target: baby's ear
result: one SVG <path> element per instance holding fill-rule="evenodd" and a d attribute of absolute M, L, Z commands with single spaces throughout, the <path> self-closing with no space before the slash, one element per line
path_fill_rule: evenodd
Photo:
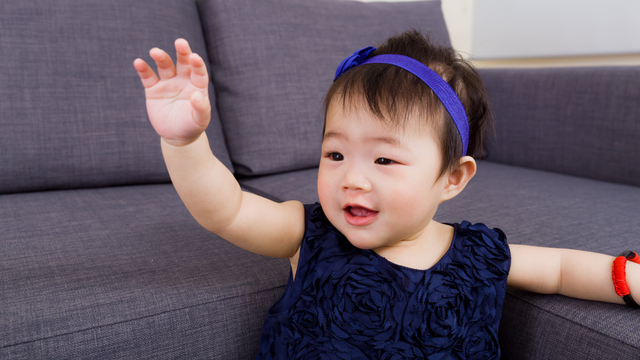
<path fill-rule="evenodd" d="M 448 173 L 447 177 L 447 181 L 442 195 L 441 202 L 443 202 L 451 199 L 458 195 L 466 186 L 476 173 L 477 165 L 472 156 L 465 156 L 460 159 L 459 167 L 455 170 Z"/>

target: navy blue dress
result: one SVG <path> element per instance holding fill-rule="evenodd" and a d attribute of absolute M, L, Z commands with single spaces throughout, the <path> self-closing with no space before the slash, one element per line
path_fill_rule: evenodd
<path fill-rule="evenodd" d="M 510 265 L 510 254 L 504 233 L 498 229 L 490 229 L 482 224 L 454 224 L 455 234 L 450 248 L 438 263 L 428 270 L 411 269 L 390 262 L 373 251 L 356 248 L 327 220 L 319 204 L 305 205 L 306 227 L 295 280 L 290 276 L 285 292 L 269 311 L 260 342 L 260 352 L 255 359 L 499 359 L 498 329 Z"/>

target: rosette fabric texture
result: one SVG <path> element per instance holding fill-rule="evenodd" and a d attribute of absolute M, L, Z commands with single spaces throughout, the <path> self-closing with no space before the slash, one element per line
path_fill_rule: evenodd
<path fill-rule="evenodd" d="M 506 281 L 510 265 L 510 255 L 505 236 L 499 229 L 489 229 L 485 225 L 466 222 L 454 224 L 455 234 L 450 248 L 438 263 L 428 270 L 411 269 L 390 262 L 373 251 L 356 248 L 328 222 L 319 204 L 306 206 L 306 231 L 300 252 L 299 263 L 295 279 L 291 276 L 281 299 L 270 309 L 260 342 L 260 352 L 255 359 L 499 359 L 498 329 L 506 288 Z"/>

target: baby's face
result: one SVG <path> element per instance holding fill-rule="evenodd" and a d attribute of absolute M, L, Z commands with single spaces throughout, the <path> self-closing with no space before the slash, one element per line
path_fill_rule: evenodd
<path fill-rule="evenodd" d="M 335 101 L 328 107 L 318 180 L 318 190 L 320 202 L 328 220 L 358 248 L 374 250 L 401 244 L 405 241 L 417 240 L 425 233 L 442 199 L 444 189 L 447 182 L 447 175 L 438 178 L 441 164 L 441 153 L 431 130 L 425 126 L 419 127 L 417 119 L 412 119 L 404 129 L 393 130 L 365 110 L 366 106 L 353 107 L 353 110 L 344 110 L 341 101 Z"/>

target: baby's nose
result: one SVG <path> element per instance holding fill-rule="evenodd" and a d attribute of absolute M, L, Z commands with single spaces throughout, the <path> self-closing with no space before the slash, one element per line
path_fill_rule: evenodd
<path fill-rule="evenodd" d="M 362 191 L 367 192 L 371 191 L 372 187 L 370 182 L 367 177 L 364 173 L 355 169 L 350 169 L 346 173 L 341 184 L 341 188 L 344 190 L 358 190 Z"/>

